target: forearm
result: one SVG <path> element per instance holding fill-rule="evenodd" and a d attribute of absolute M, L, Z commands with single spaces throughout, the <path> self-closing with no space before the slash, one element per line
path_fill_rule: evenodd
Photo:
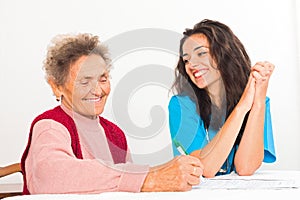
<path fill-rule="evenodd" d="M 264 124 L 265 106 L 265 102 L 260 101 L 256 101 L 251 110 L 245 128 L 239 147 L 236 153 L 235 159 L 234 161 L 237 173 L 241 175 L 250 175 L 254 173 L 261 165 L 264 155 Z"/>
<path fill-rule="evenodd" d="M 258 62 L 252 69 L 252 74 L 255 79 L 255 92 L 253 104 L 251 108 L 246 126 L 234 160 L 236 169 L 237 172 L 242 175 L 249 175 L 254 173 L 258 169 L 262 162 L 264 157 L 264 120 L 265 122 L 266 97 L 269 80 L 274 68 L 274 65 L 268 62 Z"/>
<path fill-rule="evenodd" d="M 117 169 L 112 166 L 108 166 L 95 160 L 64 160 L 56 159 L 54 163 L 48 160 L 37 162 L 37 167 L 32 167 L 29 163 L 26 168 L 32 170 L 32 172 L 28 172 L 28 188 L 32 194 L 51 193 L 76 193 L 80 194 L 85 193 L 98 193 L 116 191 L 122 191 L 139 192 L 147 172 L 147 171 L 134 172 L 128 167 L 125 169 Z"/>
<path fill-rule="evenodd" d="M 213 177 L 217 173 L 224 162 L 228 156 L 232 148 L 241 127 L 247 110 L 242 110 L 240 106 L 236 106 L 235 108 L 229 116 L 223 126 L 211 142 L 202 149 L 199 157 L 204 165 L 204 170 L 203 175 L 206 177 Z"/>

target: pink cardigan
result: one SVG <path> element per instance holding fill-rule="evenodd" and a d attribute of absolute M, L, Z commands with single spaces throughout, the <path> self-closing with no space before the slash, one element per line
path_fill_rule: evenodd
<path fill-rule="evenodd" d="M 76 123 L 75 131 L 67 131 L 73 128 L 69 123 L 54 119 L 58 117 L 43 117 L 34 121 L 32 128 L 32 137 L 29 137 L 28 146 L 23 155 L 21 163 L 25 182 L 24 187 L 24 194 L 30 194 L 53 193 L 96 193 L 116 191 L 139 192 L 146 176 L 149 170 L 149 166 L 137 165 L 130 162 L 130 156 L 127 150 L 126 138 L 121 130 L 121 135 L 111 135 L 108 131 L 108 126 L 112 132 L 118 132 L 118 127 L 104 118 L 100 118 L 100 124 L 98 120 L 91 120 L 81 116 L 68 110 L 63 106 L 54 108 L 67 115 L 69 119 L 76 118 L 76 120 L 70 120 Z M 91 135 L 97 133 L 102 143 L 97 146 L 97 152 L 88 145 L 84 139 L 86 134 Z M 106 133 L 101 135 L 101 130 Z M 122 133 L 124 137 L 122 140 Z"/>

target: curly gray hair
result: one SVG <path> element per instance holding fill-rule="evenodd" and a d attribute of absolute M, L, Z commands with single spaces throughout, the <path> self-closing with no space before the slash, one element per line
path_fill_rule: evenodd
<path fill-rule="evenodd" d="M 98 36 L 94 36 L 87 33 L 81 34 L 70 34 L 58 35 L 53 38 L 49 46 L 46 58 L 44 62 L 44 67 L 46 74 L 46 80 L 49 81 L 50 79 L 58 86 L 64 85 L 67 79 L 70 69 L 71 65 L 75 62 L 82 56 L 86 56 L 91 54 L 100 55 L 104 60 L 108 68 L 111 66 L 111 59 L 109 53 L 108 48 L 100 42 Z"/>

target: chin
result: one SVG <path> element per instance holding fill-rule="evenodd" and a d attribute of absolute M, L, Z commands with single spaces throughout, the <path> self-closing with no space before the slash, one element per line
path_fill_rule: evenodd
<path fill-rule="evenodd" d="M 99 116 L 100 115 L 103 113 L 103 109 L 99 109 L 101 110 L 95 110 L 95 115 Z"/>

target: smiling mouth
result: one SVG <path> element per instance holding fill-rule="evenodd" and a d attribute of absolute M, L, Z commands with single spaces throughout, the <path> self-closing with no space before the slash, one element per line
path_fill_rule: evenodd
<path fill-rule="evenodd" d="M 100 97 L 89 98 L 85 98 L 83 99 L 84 101 L 93 102 L 100 102 L 105 95 L 101 95 Z"/>
<path fill-rule="evenodd" d="M 85 99 L 85 101 L 92 102 L 97 102 L 101 101 L 102 98 L 98 97 L 100 98 L 95 98 Z"/>
<path fill-rule="evenodd" d="M 193 75 L 195 78 L 199 78 L 204 75 L 207 71 L 208 70 L 201 70 L 194 72 Z"/>

